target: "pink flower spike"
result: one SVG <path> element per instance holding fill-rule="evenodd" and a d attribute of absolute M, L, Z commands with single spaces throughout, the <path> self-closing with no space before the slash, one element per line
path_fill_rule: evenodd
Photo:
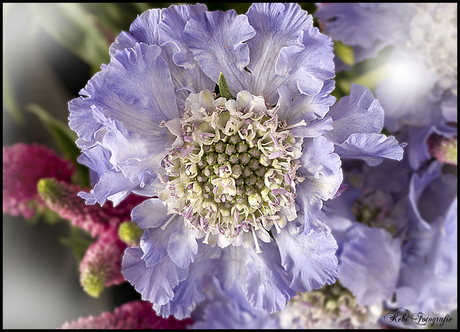
<path fill-rule="evenodd" d="M 82 190 L 79 186 L 69 184 L 52 178 L 50 179 L 41 179 L 38 183 L 37 187 L 41 198 L 48 208 L 58 213 L 62 218 L 70 221 L 73 225 L 82 229 L 90 233 L 93 238 L 105 232 L 110 228 L 117 230 L 119 225 L 123 222 L 130 219 L 130 214 L 133 208 L 146 199 L 146 197 L 131 195 L 114 208 L 112 202 L 106 202 L 102 208 L 96 205 L 86 205 L 84 200 L 76 195 Z"/>
<path fill-rule="evenodd" d="M 65 329 L 186 329 L 188 325 L 194 324 L 193 323 L 192 319 L 177 320 L 171 314 L 167 319 L 156 315 L 151 303 L 147 301 L 132 301 L 115 308 L 114 313 L 106 312 L 97 317 L 91 316 L 84 318 L 80 318 L 76 321 L 71 322 L 67 322 L 60 328 Z"/>
<path fill-rule="evenodd" d="M 35 144 L 18 143 L 12 146 L 3 147 L 3 213 L 7 213 L 16 216 L 21 214 L 26 218 L 31 218 L 38 208 L 45 206 L 37 191 L 37 183 L 42 178 L 53 178 L 70 184 L 72 174 L 75 169 L 74 165 L 68 160 L 62 159 L 53 151 L 47 147 Z"/>
<path fill-rule="evenodd" d="M 121 264 L 124 251 L 127 247 L 125 243 L 118 239 L 118 232 L 108 231 L 97 239 L 87 250 L 80 264 L 80 281 L 85 291 L 90 295 L 94 297 L 98 297 L 104 288 L 113 285 L 122 284 L 125 280 L 121 272 Z"/>

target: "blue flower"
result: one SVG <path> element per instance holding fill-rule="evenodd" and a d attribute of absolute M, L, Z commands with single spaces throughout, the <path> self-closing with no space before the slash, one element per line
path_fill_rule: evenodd
<path fill-rule="evenodd" d="M 341 158 L 361 159 L 372 165 L 379 164 L 383 158 L 401 159 L 403 150 L 395 139 L 380 134 L 383 126 L 383 110 L 368 89 L 352 84 L 351 94 L 337 102 L 330 94 L 334 87 L 334 66 L 331 40 L 312 25 L 313 19 L 295 3 L 252 4 L 246 15 L 237 15 L 235 11 L 209 12 L 204 5 L 183 5 L 149 10 L 138 17 L 127 32 L 122 32 L 110 48 L 111 62 L 91 79 L 79 97 L 70 102 L 70 126 L 80 136 L 76 143 L 83 150 L 79 160 L 90 168 L 94 187 L 90 193 L 80 193 L 88 204 L 103 203 L 108 199 L 117 204 L 131 192 L 150 197 L 131 212 L 132 220 L 145 230 L 138 247 L 128 248 L 125 253 L 122 272 L 127 280 L 164 316 L 187 317 L 199 302 L 204 300 L 203 281 L 210 276 L 217 278 L 224 290 L 239 289 L 253 308 L 273 312 L 281 310 L 296 293 L 309 291 L 335 282 L 337 275 L 336 242 L 325 223 L 322 203 L 336 196 L 342 181 Z"/>
<path fill-rule="evenodd" d="M 395 163 L 388 161 L 369 172 L 356 170 L 347 172 L 349 180 L 355 183 L 356 188 L 351 185 L 340 197 L 327 204 L 328 223 L 338 243 L 339 271 L 339 281 L 351 291 L 360 305 L 369 305 L 384 303 L 395 308 L 404 308 L 413 312 L 440 312 L 447 313 L 456 308 L 457 294 L 457 239 L 456 235 L 457 215 L 457 181 L 453 174 L 441 174 L 442 163 L 435 161 L 422 171 L 414 172 L 408 163 Z M 394 181 L 386 181 L 390 173 Z"/>
<path fill-rule="evenodd" d="M 398 284 L 396 290 L 397 306 L 413 311 L 434 312 L 446 314 L 457 308 L 457 222 L 458 217 L 457 200 L 457 178 L 452 174 L 442 174 L 442 168 L 443 164 L 435 161 L 429 167 L 422 175 L 414 174 L 411 178 L 409 189 L 409 203 L 407 208 L 411 223 L 411 228 L 408 232 L 408 240 L 404 247 Z"/>
<path fill-rule="evenodd" d="M 189 328 L 194 329 L 282 329 L 279 317 L 275 314 L 268 314 L 267 312 L 254 309 L 247 301 L 244 294 L 240 289 L 236 288 L 229 290 L 223 290 L 217 279 L 213 277 L 206 280 L 206 283 L 203 291 L 206 295 L 205 300 L 199 303 L 192 313 L 192 317 L 194 324 Z"/>
<path fill-rule="evenodd" d="M 407 42 L 410 36 L 409 31 L 411 19 L 416 13 L 415 4 L 399 3 L 390 4 L 386 3 L 326 3 L 319 6 L 315 14 L 321 25 L 323 32 L 336 41 L 340 41 L 347 45 L 352 46 L 354 54 L 354 64 L 366 59 L 376 57 L 378 53 L 388 45 L 401 44 Z M 343 69 L 350 69 L 339 58 L 335 58 L 338 72 Z"/>
<path fill-rule="evenodd" d="M 322 30 L 333 39 L 353 48 L 355 63 L 377 56 L 378 52 L 388 46 L 393 48 L 388 59 L 380 57 L 379 62 L 381 66 L 378 71 L 384 74 L 383 78 L 378 84 L 375 91 L 377 97 L 385 111 L 385 128 L 391 132 L 402 132 L 397 138 L 408 143 L 408 158 L 413 169 L 417 169 L 431 158 L 426 141 L 436 135 L 441 135 L 447 140 L 456 142 L 457 126 L 457 4 L 444 3 L 428 4 L 422 3 L 412 4 L 402 3 L 396 4 L 378 3 L 368 4 L 346 3 L 321 4 L 315 14 L 321 24 Z M 336 70 L 349 69 L 340 59 L 335 57 Z M 435 151 L 434 156 L 439 157 Z"/>

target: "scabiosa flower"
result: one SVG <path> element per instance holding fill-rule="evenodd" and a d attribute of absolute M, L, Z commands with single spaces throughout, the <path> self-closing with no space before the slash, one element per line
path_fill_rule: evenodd
<path fill-rule="evenodd" d="M 410 26 L 411 20 L 416 12 L 415 4 L 399 3 L 324 3 L 319 5 L 315 15 L 319 22 L 322 30 L 325 34 L 329 35 L 333 40 L 341 42 L 352 47 L 354 55 L 354 63 L 377 56 L 379 51 L 390 45 L 406 43 L 410 37 Z M 335 60 L 337 67 L 337 71 L 344 69 L 350 69 L 350 65 L 344 64 L 338 56 Z"/>
<path fill-rule="evenodd" d="M 341 158 L 359 158 L 374 166 L 385 158 L 402 159 L 402 148 L 395 139 L 380 134 L 383 126 L 383 110 L 368 89 L 352 84 L 351 94 L 334 105 L 335 99 L 330 94 L 334 87 L 334 66 L 331 40 L 312 26 L 312 17 L 296 4 L 256 4 L 252 5 L 246 15 L 237 15 L 234 10 L 209 12 L 205 5 L 184 5 L 147 11 L 138 17 L 127 32 L 122 32 L 110 48 L 111 62 L 90 80 L 79 98 L 70 101 L 70 126 L 79 136 L 77 143 L 82 150 L 79 161 L 92 169 L 93 190 L 79 194 L 88 204 L 103 203 L 108 199 L 117 204 L 131 192 L 151 197 L 132 210 L 131 219 L 145 230 L 138 247 L 128 248 L 125 253 L 122 273 L 162 316 L 188 317 L 197 303 L 203 300 L 203 281 L 208 275 L 217 278 L 224 290 L 241 289 L 252 307 L 269 312 L 281 310 L 293 295 L 333 283 L 337 276 L 336 243 L 326 226 L 322 203 L 337 194 L 342 181 Z M 219 95 L 214 94 L 218 83 Z"/>
<path fill-rule="evenodd" d="M 157 316 L 153 310 L 150 303 L 145 301 L 132 301 L 115 308 L 114 313 L 106 312 L 97 317 L 91 316 L 84 318 L 79 318 L 77 321 L 67 322 L 60 328 L 64 329 L 184 329 L 193 323 L 191 319 L 187 319 L 180 321 L 172 317 L 167 319 Z"/>
<path fill-rule="evenodd" d="M 381 326 L 378 321 L 382 313 L 382 305 L 377 303 L 370 306 L 363 306 L 356 303 L 356 299 L 351 292 L 342 286 L 339 281 L 334 284 L 326 286 L 319 290 L 315 290 L 297 295 L 289 301 L 285 309 L 277 313 L 281 329 L 379 329 Z"/>
<path fill-rule="evenodd" d="M 277 314 L 270 314 L 264 311 L 254 309 L 246 300 L 245 295 L 241 289 L 235 288 L 228 290 L 224 290 L 216 278 L 212 277 L 206 280 L 204 284 L 203 291 L 206 299 L 199 303 L 192 313 L 193 324 L 188 328 L 195 329 L 279 329 L 281 328 Z"/>
<path fill-rule="evenodd" d="M 382 303 L 388 308 L 404 308 L 413 312 L 422 312 L 447 313 L 456 308 L 457 292 L 457 243 L 456 230 L 457 208 L 457 181 L 453 174 L 442 174 L 441 169 L 443 164 L 435 161 L 425 170 L 414 172 L 407 162 L 396 165 L 390 161 L 381 165 L 371 171 L 365 166 L 361 172 L 348 172 L 347 177 L 350 187 L 339 198 L 328 203 L 328 221 L 332 232 L 338 243 L 337 254 L 340 262 L 339 277 L 340 283 L 351 291 L 360 305 L 370 305 Z M 385 181 L 390 177 L 397 178 L 397 181 Z M 355 181 L 361 176 L 363 182 Z"/>
<path fill-rule="evenodd" d="M 21 214 L 26 218 L 31 218 L 36 211 L 44 208 L 44 204 L 37 192 L 37 183 L 42 178 L 54 178 L 69 183 L 75 166 L 68 160 L 61 159 L 54 151 L 46 147 L 36 144 L 18 143 L 12 146 L 3 147 L 3 213 L 8 213 L 15 216 Z"/>
<path fill-rule="evenodd" d="M 353 47 L 356 53 L 354 57 L 361 60 L 376 55 L 374 49 L 379 50 L 388 45 L 393 47 L 388 61 L 383 68 L 388 68 L 384 78 L 377 86 L 375 92 L 385 111 L 385 127 L 391 132 L 402 131 L 396 138 L 408 142 L 408 156 L 412 168 L 416 169 L 431 158 L 426 142 L 432 134 L 443 135 L 448 141 L 457 134 L 457 4 L 442 3 L 428 4 L 344 4 L 322 4 L 315 15 L 322 23 L 323 29 L 331 38 Z"/>

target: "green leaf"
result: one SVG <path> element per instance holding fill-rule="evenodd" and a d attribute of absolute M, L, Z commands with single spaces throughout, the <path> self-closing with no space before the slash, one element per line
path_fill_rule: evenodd
<path fill-rule="evenodd" d="M 46 128 L 50 131 L 64 156 L 68 157 L 77 167 L 76 181 L 83 187 L 90 187 L 89 172 L 87 168 L 79 163 L 78 163 L 77 159 L 80 154 L 80 151 L 74 142 L 79 138 L 67 125 L 52 117 L 41 107 L 35 104 L 27 104 L 26 109 L 37 116 L 42 122 Z"/>
<path fill-rule="evenodd" d="M 343 44 L 341 41 L 334 41 L 334 52 L 339 59 L 343 61 L 346 65 L 351 66 L 354 64 L 354 52 L 352 47 L 348 45 Z"/>
<path fill-rule="evenodd" d="M 30 13 L 35 23 L 57 42 L 68 49 L 84 61 L 90 65 L 93 73 L 99 71 L 102 63 L 107 63 L 110 61 L 109 50 L 110 43 L 99 26 L 97 17 L 85 9 L 82 4 L 74 3 L 30 3 Z"/>
<path fill-rule="evenodd" d="M 336 80 L 337 85 L 347 94 L 349 94 L 351 89 L 351 83 L 356 83 L 354 84 L 365 86 L 371 90 L 375 89 L 380 82 L 389 75 L 390 71 L 390 65 L 385 64 L 380 66 L 366 72 L 361 75 L 355 77 L 350 79 L 346 79 Z"/>
<path fill-rule="evenodd" d="M 218 83 L 221 96 L 222 97 L 226 98 L 227 100 L 232 99 L 234 99 L 229 89 L 225 78 L 223 74 L 221 72 L 219 78 L 219 83 Z"/>
<path fill-rule="evenodd" d="M 12 118 L 16 123 L 21 125 L 25 123 L 25 117 L 20 111 L 17 101 L 14 94 L 13 89 L 7 67 L 5 57 L 3 60 L 3 73 L 2 77 L 3 85 L 3 108 L 10 114 Z"/>

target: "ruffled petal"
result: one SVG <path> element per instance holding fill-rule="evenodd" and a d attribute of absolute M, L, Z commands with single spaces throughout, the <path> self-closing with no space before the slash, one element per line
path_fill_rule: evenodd
<path fill-rule="evenodd" d="M 388 137 L 382 134 L 370 133 L 358 133 L 356 134 L 351 134 L 346 141 L 341 144 L 335 144 L 335 152 L 343 159 L 361 159 L 371 166 L 375 166 L 381 163 L 384 157 L 400 161 L 403 157 L 404 152 L 403 148 L 406 144 L 399 144 L 393 135 Z"/>
<path fill-rule="evenodd" d="M 104 86 L 105 76 L 105 72 L 108 66 L 104 65 L 101 68 L 102 70 L 93 76 L 91 80 L 86 84 L 85 88 L 80 90 L 80 97 L 72 100 L 67 104 L 70 112 L 69 121 L 69 127 L 76 132 L 79 137 L 87 141 L 92 141 L 97 131 L 103 126 L 93 118 L 92 105 L 102 104 L 103 101 L 99 93 L 98 89 Z"/>
<path fill-rule="evenodd" d="M 240 288 L 235 288 L 226 291 L 221 288 L 217 279 L 213 278 L 206 282 L 204 292 L 206 295 L 206 300 L 198 304 L 192 315 L 194 323 L 190 328 L 195 329 L 276 329 L 281 328 L 279 321 L 279 317 L 275 315 L 271 315 L 266 312 L 252 308 L 247 301 L 243 292 Z"/>
<path fill-rule="evenodd" d="M 137 17 L 133 22 L 130 27 L 129 31 L 134 37 L 137 41 L 142 42 L 149 45 L 159 45 L 159 28 L 158 26 L 160 22 L 163 9 L 158 9 L 150 9 L 146 11 Z"/>
<path fill-rule="evenodd" d="M 246 252 L 234 246 L 228 246 L 222 252 L 222 254 L 216 274 L 216 276 L 219 280 L 224 290 L 229 290 L 235 288 L 241 287 L 241 283 L 244 281 L 242 276 L 246 276 L 248 272 L 245 262 Z"/>
<path fill-rule="evenodd" d="M 179 221 L 180 225 L 171 235 L 167 247 L 167 251 L 169 256 L 174 263 L 178 266 L 185 269 L 193 262 L 198 251 L 198 244 L 195 237 L 195 230 L 190 230 L 184 225 L 182 220 Z"/>
<path fill-rule="evenodd" d="M 438 218 L 430 224 L 431 228 L 429 232 L 420 232 L 415 234 L 414 239 L 408 249 L 408 253 L 402 262 L 401 271 L 396 291 L 397 305 L 413 312 L 433 312 L 446 314 L 457 308 L 457 279 L 458 261 L 457 254 L 458 250 L 457 239 L 458 215 L 457 196 L 447 209 L 446 215 Z"/>
<path fill-rule="evenodd" d="M 165 305 L 158 303 L 154 303 L 154 309 L 165 318 L 172 314 L 178 319 L 182 319 L 190 316 L 191 312 L 200 301 L 204 300 L 204 296 L 202 292 L 203 283 L 207 276 L 215 274 L 216 270 L 222 250 L 220 247 L 216 246 L 212 247 L 200 242 L 198 252 L 193 263 L 189 266 L 187 279 L 181 282 L 174 290 L 174 297 L 170 302 Z"/>
<path fill-rule="evenodd" d="M 198 65 L 183 38 L 182 33 L 188 20 L 197 14 L 206 12 L 207 8 L 205 4 L 198 4 L 196 5 L 185 5 L 171 6 L 163 11 L 162 15 L 163 15 L 160 27 L 160 44 L 165 45 L 174 45 L 177 50 L 173 56 L 174 63 L 179 66 L 189 69 L 193 69 L 192 73 Z"/>
<path fill-rule="evenodd" d="M 401 241 L 392 237 L 388 232 L 382 229 L 368 227 L 361 224 L 354 224 L 357 226 L 352 227 L 348 230 L 346 235 L 347 239 L 344 243 L 340 259 L 339 280 L 346 287 L 356 296 L 357 303 L 361 305 L 371 305 L 386 300 L 391 301 L 396 285 L 400 268 L 401 254 Z"/>
<path fill-rule="evenodd" d="M 237 15 L 233 9 L 226 12 L 209 12 L 198 14 L 190 18 L 185 27 L 183 34 L 185 40 L 189 48 L 205 74 L 217 83 L 221 72 L 225 77 L 229 88 L 234 97 L 240 91 L 247 89 L 249 81 L 249 75 L 251 74 L 243 69 L 249 64 L 249 49 L 246 42 L 255 35 L 254 29 L 249 25 L 247 16 L 243 15 Z"/>
<path fill-rule="evenodd" d="M 256 30 L 256 35 L 247 42 L 250 52 L 250 63 L 247 68 L 252 72 L 250 86 L 252 94 L 259 95 L 270 96 L 280 87 L 272 84 L 273 78 L 277 75 L 275 71 L 275 65 L 279 54 L 282 48 L 294 45 L 301 46 L 298 40 L 297 40 L 302 30 L 312 26 L 312 17 L 296 3 L 253 3 L 246 14 L 250 25 Z"/>
<path fill-rule="evenodd" d="M 304 233 L 308 233 L 312 229 L 319 231 L 328 232 L 327 226 L 325 228 L 326 216 L 322 210 L 323 202 L 332 198 L 337 192 L 343 180 L 342 170 L 340 168 L 340 171 L 329 176 L 319 175 L 319 177 L 315 177 L 309 173 L 303 174 L 305 176 L 305 180 L 296 186 L 296 202 L 299 206 L 301 211 L 297 212 L 300 220 L 302 215 L 305 223 Z"/>
<path fill-rule="evenodd" d="M 199 92 L 205 90 L 209 90 L 213 91 L 216 83 L 211 80 L 201 69 L 185 41 L 183 37 L 183 33 L 186 23 L 195 15 L 206 11 L 207 7 L 201 3 L 196 5 L 186 5 L 172 6 L 162 11 L 162 19 L 159 25 L 159 42 L 164 51 L 164 57 L 167 59 L 178 101 L 178 105 L 180 112 L 184 107 L 185 101 L 190 92 Z"/>
<path fill-rule="evenodd" d="M 338 247 L 334 237 L 329 233 L 315 231 L 311 230 L 306 234 L 295 227 L 291 222 L 287 227 L 283 228 L 281 232 L 273 233 L 280 252 L 282 265 L 287 272 L 291 281 L 290 287 L 297 292 L 304 292 L 323 287 L 326 283 L 331 284 L 335 282 L 338 277 L 338 261 L 335 254 Z"/>
<path fill-rule="evenodd" d="M 160 56 L 161 50 L 158 46 L 139 43 L 133 47 L 116 53 L 108 67 L 105 82 L 105 87 L 100 87 L 110 94 L 106 100 L 107 104 L 102 107 L 106 115 L 123 123 L 127 129 L 150 136 L 155 136 L 163 131 L 157 126 L 163 121 L 167 122 L 179 116 L 178 110 L 175 106 L 175 98 L 174 89 L 166 61 Z"/>
<path fill-rule="evenodd" d="M 335 86 L 335 81 L 331 80 L 326 80 L 322 89 L 318 94 L 313 96 L 302 94 L 297 96 L 292 100 L 292 95 L 288 88 L 284 86 L 278 89 L 279 98 L 278 103 L 279 107 L 276 114 L 281 121 L 285 120 L 289 126 L 295 125 L 303 121 L 308 122 L 315 120 L 324 118 L 329 109 L 335 102 L 336 98 L 330 95 Z"/>
<path fill-rule="evenodd" d="M 307 172 L 311 174 L 317 179 L 320 175 L 329 176 L 340 172 L 341 162 L 340 158 L 334 151 L 334 144 L 322 136 L 320 136 L 304 142 L 304 146 L 300 160 L 301 167 L 299 170 L 303 173 Z"/>
<path fill-rule="evenodd" d="M 159 169 L 161 161 L 168 152 L 176 138 L 174 135 L 170 134 L 168 130 L 164 128 L 154 136 L 140 135 L 136 133 L 119 131 L 118 128 L 114 128 L 105 134 L 102 140 L 102 146 L 111 152 L 110 159 L 110 163 L 122 171 L 125 177 L 129 179 L 133 182 L 139 181 L 139 176 L 143 173 L 155 174 Z"/>
<path fill-rule="evenodd" d="M 304 126 L 300 126 L 290 129 L 290 133 L 295 137 L 314 138 L 318 137 L 324 134 L 333 129 L 332 125 L 333 121 L 331 117 L 324 117 L 326 118 L 314 120 L 308 123 Z"/>
<path fill-rule="evenodd" d="M 134 208 L 131 213 L 131 217 L 132 221 L 137 223 L 140 227 L 144 229 L 149 228 L 156 228 L 161 226 L 168 220 L 172 217 L 171 215 L 167 216 L 167 207 L 160 199 L 156 198 L 152 198 L 147 200 L 146 200 Z"/>
<path fill-rule="evenodd" d="M 277 75 L 272 81 L 271 86 L 278 88 L 285 85 L 295 95 L 300 93 L 315 96 L 323 89 L 324 82 L 335 76 L 333 59 L 332 42 L 329 37 L 320 33 L 318 29 L 314 27 L 310 27 L 302 31 L 298 39 L 300 46 L 296 45 L 292 45 L 281 49 L 275 68 Z M 278 93 L 264 96 L 269 103 L 275 98 Z"/>
<path fill-rule="evenodd" d="M 145 229 L 144 233 L 141 238 L 140 247 L 144 253 L 141 258 L 145 263 L 146 267 L 152 267 L 164 260 L 168 255 L 167 248 L 171 235 L 177 230 L 179 226 L 177 222 L 172 222 L 174 223 L 169 223 L 165 229 L 159 228 L 149 228 Z"/>
<path fill-rule="evenodd" d="M 138 247 L 132 247 L 126 249 L 122 264 L 122 272 L 126 280 L 130 282 L 141 295 L 143 300 L 147 300 L 160 305 L 168 303 L 174 296 L 173 288 L 181 281 L 185 280 L 187 276 L 187 270 L 179 267 L 167 257 L 164 260 L 153 266 L 147 267 L 144 260 L 142 259 L 143 251 Z"/>
<path fill-rule="evenodd" d="M 96 176 L 91 176 L 91 185 L 95 185 L 99 179 L 100 176 L 106 172 L 114 170 L 114 166 L 109 162 L 111 155 L 110 151 L 106 149 L 99 145 L 97 145 L 89 149 L 83 150 L 81 155 L 76 159 L 79 163 L 86 166 L 95 173 Z"/>
<path fill-rule="evenodd" d="M 257 253 L 253 250 L 248 250 L 240 246 L 236 250 L 245 251 L 247 264 L 248 274 L 246 280 L 243 285 L 243 290 L 249 303 L 256 309 L 260 310 L 264 310 L 270 313 L 278 311 L 284 308 L 288 300 L 297 294 L 289 287 L 289 282 L 287 278 L 287 273 L 281 266 L 281 261 L 278 249 L 274 241 L 271 240 L 269 243 L 260 242 L 261 253 Z"/>
<path fill-rule="evenodd" d="M 337 144 L 343 143 L 351 134 L 360 133 L 380 133 L 383 127 L 384 116 L 384 112 L 378 101 L 374 97 L 370 90 L 363 86 L 356 85 L 352 83 L 351 88 L 350 95 L 342 98 L 335 104 L 330 109 L 327 115 L 332 117 L 334 129 L 324 135 L 330 140 Z"/>
<path fill-rule="evenodd" d="M 102 206 L 107 199 L 111 200 L 115 206 L 117 205 L 133 191 L 140 188 L 139 183 L 132 183 L 129 179 L 125 178 L 121 172 L 108 171 L 100 176 L 99 180 L 90 193 L 80 192 L 78 195 L 86 200 L 86 204 L 91 205 L 98 203 Z"/>

